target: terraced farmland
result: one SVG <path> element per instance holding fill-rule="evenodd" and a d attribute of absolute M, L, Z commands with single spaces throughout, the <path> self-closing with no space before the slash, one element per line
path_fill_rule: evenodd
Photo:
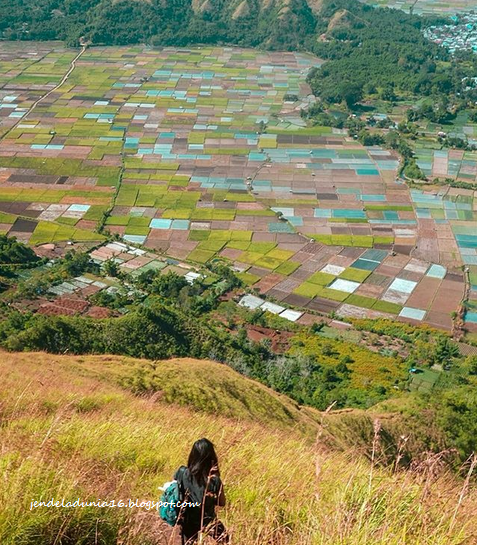
<path fill-rule="evenodd" d="M 472 235 L 458 233 L 476 221 L 472 191 L 452 190 L 444 194 L 411 190 L 396 177 L 400 159 L 393 152 L 377 147 L 365 148 L 338 130 L 325 127 L 305 127 L 299 111 L 314 100 L 305 81 L 307 70 L 321 62 L 309 55 L 290 53 L 264 53 L 236 48 L 150 49 L 143 47 L 86 49 L 67 81 L 29 113 L 29 108 L 42 94 L 56 87 L 76 53 L 52 44 L 49 51 L 26 44 L 0 44 L 0 59 L 10 75 L 0 90 L 0 113 L 4 135 L 0 143 L 0 230 L 31 244 L 55 243 L 62 240 L 101 241 L 105 232 L 116 233 L 126 241 L 199 267 L 210 260 L 222 259 L 233 265 L 245 282 L 276 303 L 345 316 L 394 316 L 405 320 L 424 321 L 449 329 L 465 290 L 460 264 L 477 265 Z M 14 60 L 19 50 L 24 69 L 17 70 Z"/>

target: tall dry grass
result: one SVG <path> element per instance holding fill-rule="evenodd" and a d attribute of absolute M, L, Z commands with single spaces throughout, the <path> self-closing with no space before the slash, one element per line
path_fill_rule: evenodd
<path fill-rule="evenodd" d="M 159 488 L 185 460 L 192 442 L 202 436 L 209 437 L 217 446 L 228 503 L 219 515 L 230 531 L 232 544 L 241 545 L 396 545 L 413 544 L 454 545 L 477 543 L 477 524 L 473 519 L 477 504 L 470 477 L 473 460 L 468 467 L 469 479 L 458 483 L 452 475 L 434 471 L 435 463 L 407 472 L 398 472 L 380 467 L 378 458 L 370 462 L 352 453 L 333 453 L 321 444 L 319 435 L 314 445 L 296 428 L 278 430 L 246 419 L 225 418 L 162 403 L 156 399 L 135 397 L 106 380 L 95 379 L 72 358 L 39 354 L 19 355 L 2 354 L 0 396 L 0 541 L 1 545 L 92 544 L 152 545 L 173 543 L 175 538 L 154 513 L 143 509 L 81 508 L 29 508 L 32 500 L 57 498 L 158 500 Z M 375 429 L 376 453 L 379 440 L 379 425 Z"/>

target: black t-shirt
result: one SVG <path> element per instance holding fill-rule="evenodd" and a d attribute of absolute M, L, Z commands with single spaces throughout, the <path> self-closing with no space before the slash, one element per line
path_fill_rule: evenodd
<path fill-rule="evenodd" d="M 210 477 L 207 488 L 208 495 L 205 494 L 205 486 L 199 484 L 195 478 L 190 473 L 186 466 L 181 466 L 174 475 L 174 479 L 178 481 L 179 485 L 183 491 L 184 495 L 183 501 L 196 503 L 200 506 L 187 506 L 182 509 L 180 517 L 183 533 L 187 536 L 193 536 L 215 519 L 215 507 L 217 507 L 220 490 L 222 485 L 219 476 L 214 476 Z M 203 500 L 205 503 L 204 507 L 202 504 Z M 201 525 L 202 516 L 203 520 Z"/>

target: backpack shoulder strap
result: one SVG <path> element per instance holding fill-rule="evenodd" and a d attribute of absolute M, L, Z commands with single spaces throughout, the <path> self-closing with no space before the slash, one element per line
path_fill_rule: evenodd
<path fill-rule="evenodd" d="M 186 466 L 180 466 L 175 475 L 175 479 L 177 482 L 179 487 L 179 491 L 181 499 L 185 499 L 185 495 L 184 476 L 186 470 Z"/>
<path fill-rule="evenodd" d="M 213 475 L 209 480 L 208 486 L 208 490 L 214 494 L 218 494 L 220 491 L 221 486 L 222 486 L 220 477 L 216 475 Z"/>

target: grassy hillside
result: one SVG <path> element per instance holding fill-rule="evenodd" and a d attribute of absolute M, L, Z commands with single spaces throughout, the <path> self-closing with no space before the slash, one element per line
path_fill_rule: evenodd
<path fill-rule="evenodd" d="M 114 382 L 139 395 L 148 396 L 153 400 L 176 405 L 187 406 L 208 413 L 241 420 L 248 420 L 284 429 L 296 427 L 307 435 L 315 436 L 320 413 L 310 408 L 300 406 L 289 398 L 273 391 L 257 382 L 246 379 L 227 366 L 210 361 L 187 358 L 158 361 L 102 356 L 72 358 L 68 363 L 69 369 L 78 369 L 92 377 Z"/>
<path fill-rule="evenodd" d="M 122 499 L 156 500 L 159 487 L 185 459 L 192 442 L 203 435 L 216 442 L 229 503 L 220 515 L 232 532 L 232 543 L 243 545 L 262 544 L 319 544 L 382 545 L 471 543 L 477 527 L 471 515 L 477 508 L 476 498 L 449 476 L 436 477 L 431 470 L 393 473 L 356 456 L 356 452 L 333 452 L 324 445 L 318 432 L 316 442 L 310 441 L 309 433 L 318 425 L 289 401 L 217 364 L 187 360 L 154 363 L 115 357 L 78 357 L 3 353 L 1 360 L 0 413 L 2 432 L 0 439 L 0 541 L 1 545 L 52 544 L 159 544 L 174 543 L 154 512 L 136 508 L 30 508 L 31 500 Z M 155 385 L 140 383 L 141 370 Z M 128 377 L 136 377 L 135 387 Z"/>

